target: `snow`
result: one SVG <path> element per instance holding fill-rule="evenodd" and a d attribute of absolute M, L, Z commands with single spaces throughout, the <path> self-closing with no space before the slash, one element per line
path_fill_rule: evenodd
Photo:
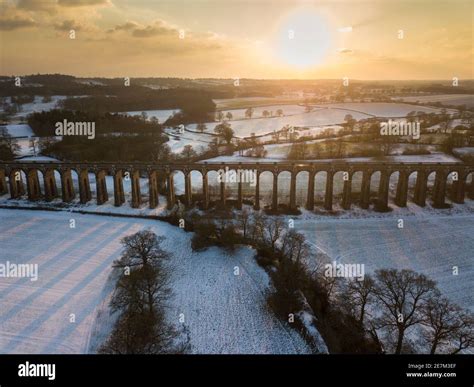
<path fill-rule="evenodd" d="M 343 123 L 347 111 L 332 109 L 318 109 L 308 113 L 295 114 L 290 116 L 263 118 L 256 118 L 230 121 L 231 126 L 235 133 L 235 137 L 249 137 L 254 133 L 258 136 L 272 133 L 280 130 L 286 125 L 303 127 L 307 126 L 309 127 L 314 126 L 318 127 Z M 357 120 L 370 117 L 368 114 L 352 112 L 353 117 Z M 220 123 L 217 122 L 210 122 L 206 124 L 208 132 L 213 132 L 215 127 Z M 187 127 L 192 130 L 196 129 L 197 124 L 192 124 Z"/>
<path fill-rule="evenodd" d="M 110 280 L 112 262 L 119 257 L 121 249 L 120 238 L 146 228 L 166 237 L 163 248 L 171 253 L 172 278 L 170 282 L 173 293 L 169 300 L 166 315 L 170 323 L 179 326 L 179 314 L 184 314 L 185 324 L 189 329 L 193 353 L 263 353 L 280 354 L 310 353 L 309 347 L 294 329 L 276 318 L 266 305 L 266 296 L 269 289 L 269 277 L 253 258 L 254 252 L 249 248 L 239 248 L 233 255 L 215 247 L 203 252 L 193 252 L 190 246 L 192 234 L 160 221 L 75 214 L 68 212 L 54 212 L 0 209 L 0 238 L 2 245 L 0 260 L 21 263 L 37 263 L 39 267 L 39 278 L 37 282 L 19 278 L 0 279 L 0 353 L 86 353 L 98 347 L 99 342 L 111 329 L 111 318 L 106 307 L 112 287 Z M 72 217 L 76 220 L 76 228 L 70 229 L 69 222 Z M 71 313 L 75 313 L 75 323 L 69 322 Z M 239 267 L 240 275 L 234 275 L 235 267 Z"/>
<path fill-rule="evenodd" d="M 472 209 L 463 213 L 446 215 L 446 211 L 441 210 L 436 213 L 410 205 L 408 209 L 393 213 L 380 218 L 367 218 L 368 212 L 363 219 L 334 219 L 326 217 L 311 217 L 307 219 L 295 218 L 295 230 L 303 232 L 312 244 L 319 247 L 329 255 L 331 260 L 335 260 L 345 263 L 365 264 L 365 272 L 369 273 L 381 268 L 411 269 L 424 274 L 436 280 L 442 293 L 463 307 L 474 310 L 474 240 L 471 233 L 474 228 L 474 218 Z M 398 229 L 398 218 L 404 219 L 404 229 Z M 459 267 L 459 275 L 453 276 L 453 266 Z"/>
<path fill-rule="evenodd" d="M 44 97 L 40 96 L 35 96 L 34 102 L 21 105 L 22 106 L 22 110 L 16 114 L 16 117 L 21 117 L 23 118 L 30 114 L 34 112 L 48 111 L 53 109 L 58 108 L 60 101 L 66 99 L 68 96 L 51 96 L 51 102 L 45 102 L 47 103 L 42 102 Z"/>
<path fill-rule="evenodd" d="M 474 106 L 474 95 L 470 94 L 442 94 L 438 95 L 427 95 L 405 96 L 398 97 L 396 98 L 407 102 L 411 102 L 430 103 L 439 102 L 446 105 L 452 105 L 457 106 L 462 105 L 466 105 L 470 107 Z"/>
<path fill-rule="evenodd" d="M 262 117 L 263 111 L 273 112 L 273 115 L 276 116 L 277 110 L 281 109 L 283 111 L 283 115 L 286 116 L 304 113 L 305 107 L 301 105 L 271 105 L 267 106 L 253 107 L 253 113 L 252 117 L 257 118 Z M 231 109 L 221 110 L 224 115 L 229 112 L 233 115 L 233 120 L 242 119 L 246 119 L 245 113 L 248 108 L 244 108 L 240 109 Z"/>
<path fill-rule="evenodd" d="M 56 162 L 60 160 L 47 156 L 28 156 L 20 159 L 18 159 L 18 161 L 25 162 L 42 162 L 47 161 Z"/>
<path fill-rule="evenodd" d="M 149 119 L 153 117 L 157 118 L 159 121 L 159 123 L 163 123 L 175 113 L 180 111 L 180 109 L 166 109 L 164 110 L 149 110 L 137 111 L 121 112 L 121 114 L 125 114 L 133 116 L 141 116 L 142 112 L 146 113 Z"/>
<path fill-rule="evenodd" d="M 305 160 L 305 162 L 317 161 L 320 162 L 328 161 L 345 162 L 367 162 L 369 161 L 392 162 L 417 163 L 422 162 L 460 162 L 460 160 L 450 155 L 442 153 L 434 153 L 426 155 L 399 155 L 380 157 L 376 158 L 372 157 L 358 157 L 334 159 Z M 290 162 L 286 157 L 292 144 L 273 144 L 264 146 L 268 151 L 267 157 L 259 158 L 255 158 L 243 156 L 239 156 L 237 151 L 233 155 L 225 156 L 220 156 L 205 160 L 211 162 L 275 162 L 284 160 Z"/>
<path fill-rule="evenodd" d="M 89 179 L 93 200 L 85 204 L 79 202 L 77 174 L 73 171 L 72 175 L 76 196 L 70 205 L 77 209 L 107 213 L 150 215 L 162 215 L 166 210 L 166 198 L 160 195 L 159 204 L 155 209 L 148 209 L 148 179 L 144 177 L 140 179 L 140 187 L 142 203 L 139 209 L 131 208 L 131 179 L 123 179 L 125 198 L 125 204 L 119 207 L 114 206 L 113 176 L 106 176 L 106 182 L 109 200 L 100 206 L 95 203 L 96 191 L 95 174 L 89 173 Z M 269 145 L 270 157 L 260 159 L 240 156 L 236 154 L 229 156 L 221 156 L 206 160 L 210 162 L 278 162 L 285 158 L 285 148 L 281 148 L 276 145 Z M 390 156 L 378 161 L 413 163 L 428 162 L 460 162 L 457 158 L 441 153 L 435 153 L 428 155 L 404 156 L 406 155 Z M 260 175 L 260 196 L 263 204 L 269 204 L 271 200 L 273 181 L 273 175 L 269 172 L 265 172 Z M 296 184 L 296 203 L 303 206 L 306 202 L 308 172 L 302 172 L 297 175 Z M 279 203 L 287 203 L 289 199 L 290 176 L 289 172 L 281 172 L 278 177 Z M 219 197 L 220 186 L 217 180 L 217 173 L 211 171 L 208 175 L 209 192 L 213 201 Z M 326 182 L 326 173 L 320 172 L 315 176 L 316 196 L 318 200 L 322 199 Z M 36 205 L 23 199 L 10 199 L 8 193 L 0 197 L 0 204 L 8 206 L 23 205 L 29 207 Z M 202 177 L 200 171 L 195 170 L 191 172 L 191 185 L 194 193 L 202 193 Z M 177 171 L 174 176 L 175 193 L 179 195 L 184 194 L 184 174 Z M 341 194 L 343 185 L 342 173 L 338 172 L 334 178 L 334 195 Z M 362 172 L 353 175 L 353 192 L 359 192 L 362 179 Z M 61 198 L 57 198 L 50 203 L 42 201 L 36 202 L 44 207 L 59 207 L 63 205 Z M 256 187 L 244 185 L 243 190 L 244 198 L 248 197 L 253 200 Z M 390 195 L 394 196 L 398 179 L 398 172 L 391 175 L 390 186 Z M 226 188 L 229 198 L 237 198 L 237 184 L 227 184 Z M 338 161 L 364 162 L 373 161 L 373 158 L 361 157 L 355 158 L 339 159 Z M 372 190 L 376 192 L 380 178 L 380 173 L 376 172 L 372 177 Z M 47 161 L 50 159 L 43 156 L 22 158 L 21 161 Z M 410 199 L 417 175 L 411 174 L 409 179 L 410 189 Z M 61 182 L 59 172 L 55 172 L 56 183 L 59 190 L 61 186 Z M 428 176 L 428 186 L 432 187 L 435 177 L 434 173 Z M 41 173 L 39 177 L 41 190 L 44 193 L 43 179 Z M 333 159 L 317 161 L 334 161 Z M 26 181 L 24 174 L 22 179 Z"/>
<path fill-rule="evenodd" d="M 181 153 L 186 145 L 191 145 L 195 151 L 199 154 L 207 150 L 209 144 L 214 137 L 206 134 L 196 133 L 185 131 L 182 133 L 178 133 L 174 130 L 170 129 L 165 129 L 165 133 L 167 133 L 169 137 L 169 141 L 167 143 L 173 153 L 177 154 Z"/>
<path fill-rule="evenodd" d="M 468 125 L 463 123 L 463 119 L 453 119 L 448 122 L 448 127 L 446 133 L 451 133 L 454 128 L 460 125 L 466 127 L 467 130 L 468 126 Z M 426 129 L 427 132 L 436 132 L 440 130 L 441 129 L 441 125 L 439 124 L 435 124 Z"/>
<path fill-rule="evenodd" d="M 455 148 L 453 149 L 453 153 L 460 156 L 464 156 L 469 155 L 474 156 L 474 147 L 464 147 L 462 148 Z"/>
<path fill-rule="evenodd" d="M 17 139 L 17 144 L 18 144 L 20 148 L 18 153 L 17 153 L 20 158 L 26 156 L 32 156 L 33 154 L 33 152 L 31 148 L 30 147 L 30 139 L 28 138 L 19 138 L 21 139 Z"/>
<path fill-rule="evenodd" d="M 76 195 L 74 200 L 68 204 L 68 208 L 73 208 L 77 210 L 106 214 L 138 215 L 143 216 L 152 216 L 163 215 L 166 211 L 166 200 L 164 196 L 159 195 L 159 203 L 157 207 L 152 209 L 148 207 L 149 200 L 148 193 L 148 178 L 140 178 L 140 188 L 142 203 L 140 208 L 131 208 L 132 197 L 131 188 L 131 179 L 124 178 L 123 183 L 125 202 L 122 206 L 118 207 L 114 206 L 113 176 L 106 176 L 105 179 L 109 200 L 100 206 L 96 204 L 97 191 L 95 174 L 89 172 L 89 179 L 92 196 L 92 200 L 84 204 L 80 203 L 77 173 L 73 172 L 72 177 Z M 29 202 L 25 199 L 10 199 L 8 194 L 0 196 L 0 204 L 7 207 L 17 206 L 28 207 L 33 207 L 38 206 L 49 208 L 59 208 L 64 207 L 61 197 L 61 180 L 59 172 L 55 170 L 55 177 L 56 183 L 59 193 L 59 197 L 50 202 L 40 200 L 36 202 Z M 21 159 L 21 161 L 49 161 L 47 157 L 41 156 Z M 42 175 L 40 173 L 39 180 L 41 190 L 44 194 L 44 183 Z M 27 180 L 22 171 L 22 178 L 25 182 Z M 182 190 L 184 193 L 184 178 L 183 180 Z M 180 189 L 178 188 L 176 193 L 180 194 Z"/>
<path fill-rule="evenodd" d="M 28 124 L 9 124 L 5 126 L 4 126 L 7 130 L 7 131 L 11 136 L 15 138 L 24 137 L 28 137 L 33 136 L 33 132 L 31 128 Z"/>
<path fill-rule="evenodd" d="M 410 111 L 439 112 L 440 109 L 419 106 L 401 103 L 342 103 L 332 104 L 325 104 L 313 105 L 314 110 L 308 113 L 303 111 L 298 113 L 296 109 L 289 111 L 293 114 L 287 116 L 263 118 L 255 116 L 250 119 L 240 119 L 229 121 L 236 137 L 250 137 L 252 133 L 259 136 L 281 130 L 286 125 L 301 127 L 319 127 L 331 125 L 343 124 L 346 115 L 350 114 L 357 120 L 373 117 L 381 117 L 390 118 L 405 117 Z M 215 127 L 220 122 L 210 122 L 206 124 L 208 132 L 213 132 Z M 196 129 L 197 124 L 192 124 L 187 127 L 192 130 Z"/>
<path fill-rule="evenodd" d="M 231 109 L 237 107 L 251 107 L 256 108 L 256 105 L 265 106 L 278 105 L 285 101 L 289 103 L 297 102 L 302 99 L 302 95 L 297 96 L 293 96 L 283 95 L 284 96 L 272 97 L 241 97 L 233 98 L 217 99 L 213 99 L 213 101 L 216 105 L 218 109 Z"/>
<path fill-rule="evenodd" d="M 297 291 L 298 297 L 300 301 L 301 306 L 301 310 L 296 314 L 296 316 L 304 327 L 305 335 L 310 341 L 314 349 L 314 353 L 325 354 L 329 353 L 327 346 L 316 326 L 317 320 L 311 307 L 307 301 L 306 297 L 301 291 Z"/>
<path fill-rule="evenodd" d="M 25 211 L 0 210 L 2 249 L 0 253 L 1 261 L 8 260 L 19 263 L 34 263 L 39 265 L 39 280 L 34 282 L 21 278 L 0 279 L 0 288 L 2 304 L 0 315 L 0 353 L 83 353 L 87 351 L 88 334 L 94 318 L 94 311 L 100 300 L 100 294 L 110 272 L 111 263 L 117 258 L 120 251 L 118 240 L 121 236 L 138 231 L 141 225 L 124 222 L 108 223 L 104 220 L 73 215 L 76 220 L 76 229 L 69 228 L 69 220 L 72 216 L 66 213 L 32 213 Z M 75 323 L 69 322 L 71 313 L 75 313 Z"/>
<path fill-rule="evenodd" d="M 352 111 L 366 114 L 371 116 L 393 118 L 404 117 L 411 111 L 430 113 L 439 113 L 441 109 L 427 107 L 401 103 L 372 102 L 370 103 L 340 103 L 318 104 L 314 105 L 314 106 L 332 109 L 339 109 L 347 111 L 343 114 L 350 114 L 357 119 L 351 112 Z"/>

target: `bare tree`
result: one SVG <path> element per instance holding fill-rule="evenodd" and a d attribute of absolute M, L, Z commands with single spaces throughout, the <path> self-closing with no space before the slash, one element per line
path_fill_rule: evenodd
<path fill-rule="evenodd" d="M 257 142 L 257 143 L 254 144 L 254 146 L 246 151 L 245 154 L 248 157 L 262 158 L 266 156 L 267 155 L 267 151 L 264 146 L 264 145 Z"/>
<path fill-rule="evenodd" d="M 39 140 L 39 150 L 44 153 L 44 152 L 48 152 L 51 148 L 57 141 L 54 137 L 46 136 L 44 137 L 40 137 Z"/>
<path fill-rule="evenodd" d="M 223 140 L 228 144 L 230 144 L 234 135 L 234 132 L 230 125 L 226 122 L 225 122 L 218 125 L 214 128 L 214 132 Z"/>
<path fill-rule="evenodd" d="M 156 162 L 164 162 L 172 160 L 174 156 L 168 144 L 164 143 L 157 147 L 154 151 L 151 156 L 153 161 Z"/>
<path fill-rule="evenodd" d="M 207 130 L 207 127 L 205 123 L 200 122 L 199 124 L 198 122 L 196 129 L 202 133 L 206 130 Z"/>
<path fill-rule="evenodd" d="M 155 267 L 161 267 L 164 262 L 170 255 L 160 247 L 161 243 L 166 239 L 162 236 L 158 236 L 150 230 L 146 229 L 121 239 L 121 243 L 125 248 L 119 260 L 114 262 L 114 267 L 140 267 L 150 266 Z"/>
<path fill-rule="evenodd" d="M 446 133 L 449 127 L 449 126 L 451 119 L 450 115 L 447 112 L 445 108 L 443 108 L 442 110 L 441 108 L 441 113 L 439 116 L 440 122 L 439 124 L 440 130 L 442 133 Z"/>
<path fill-rule="evenodd" d="M 266 228 L 267 224 L 267 219 L 263 214 L 256 212 L 253 217 L 253 222 L 251 222 L 249 229 L 249 237 L 258 244 L 264 241 L 264 232 Z"/>
<path fill-rule="evenodd" d="M 0 127 L 0 159 L 6 160 L 10 160 L 14 158 L 20 150 L 20 146 L 18 144 L 17 140 L 11 136 L 8 132 L 6 128 Z"/>
<path fill-rule="evenodd" d="M 423 306 L 424 317 L 422 324 L 428 328 L 423 335 L 425 340 L 430 346 L 430 354 L 435 354 L 440 346 L 450 348 L 450 352 L 457 352 L 470 346 L 469 340 L 464 340 L 469 336 L 463 334 L 465 326 L 469 324 L 469 317 L 458 305 L 454 304 L 446 298 L 438 294 L 429 299 L 427 303 Z M 471 317 L 471 332 L 472 330 L 472 315 Z"/>
<path fill-rule="evenodd" d="M 164 238 L 157 237 L 151 230 L 144 230 L 121 239 L 124 249 L 121 258 L 115 262 L 115 267 L 130 268 L 121 273 L 111 300 L 111 307 L 113 311 L 120 313 L 111 335 L 98 351 L 102 353 L 137 354 L 148 354 L 184 352 L 190 341 L 177 345 L 176 341 L 180 333 L 166 322 L 164 312 L 164 302 L 169 297 L 170 291 L 168 286 L 169 274 L 169 266 L 164 266 L 163 261 L 168 255 L 159 247 Z"/>
<path fill-rule="evenodd" d="M 364 320 L 367 312 L 366 311 L 367 306 L 373 301 L 374 297 L 374 291 L 375 283 L 373 279 L 370 275 L 365 275 L 363 280 L 354 279 L 350 279 L 346 284 L 345 289 L 345 294 L 347 298 L 348 303 L 353 310 L 352 311 L 358 322 L 364 327 Z"/>
<path fill-rule="evenodd" d="M 474 318 L 472 314 L 466 311 L 462 311 L 459 317 L 460 324 L 457 330 L 453 334 L 453 339 L 456 343 L 455 347 L 451 352 L 451 354 L 456 354 L 463 350 L 474 346 Z"/>
<path fill-rule="evenodd" d="M 254 110 L 251 106 L 250 108 L 246 109 L 245 113 L 245 117 L 250 119 L 252 116 L 254 112 Z"/>
<path fill-rule="evenodd" d="M 279 131 L 274 131 L 272 134 L 272 139 L 277 143 L 279 143 L 280 137 L 281 136 L 281 132 Z"/>
<path fill-rule="evenodd" d="M 219 154 L 219 141 L 218 137 L 214 137 L 208 145 L 208 147 L 209 151 L 213 154 Z"/>
<path fill-rule="evenodd" d="M 309 247 L 307 243 L 304 235 L 295 231 L 294 229 L 291 229 L 287 232 L 286 232 L 282 239 L 281 246 L 281 250 L 284 256 L 296 262 L 300 262 L 307 258 L 309 251 Z"/>
<path fill-rule="evenodd" d="M 297 143 L 293 143 L 288 154 L 287 158 L 290 160 L 303 160 L 307 157 L 308 149 L 306 142 L 299 142 Z"/>
<path fill-rule="evenodd" d="M 37 155 L 39 148 L 39 142 L 37 138 L 31 137 L 29 140 L 29 147 L 31 151 L 34 156 L 38 156 Z"/>
<path fill-rule="evenodd" d="M 244 239 L 247 239 L 249 231 L 251 221 L 251 217 L 250 212 L 246 209 L 248 208 L 245 208 L 241 211 L 240 211 L 237 217 L 237 220 L 241 230 L 242 230 L 242 235 Z"/>
<path fill-rule="evenodd" d="M 224 115 L 222 111 L 220 111 L 216 113 L 216 118 L 218 121 L 222 121 L 224 119 Z"/>
<path fill-rule="evenodd" d="M 278 217 L 274 217 L 267 222 L 266 227 L 264 231 L 264 235 L 265 239 L 271 247 L 272 250 L 275 251 L 276 243 L 280 237 L 282 233 L 285 224 L 283 220 Z"/>
<path fill-rule="evenodd" d="M 185 160 L 189 160 L 188 161 L 197 156 L 197 154 L 195 150 L 193 149 L 192 145 L 188 144 L 184 146 L 182 152 L 181 150 L 181 155 Z"/>
<path fill-rule="evenodd" d="M 285 138 L 285 140 L 289 140 L 288 139 L 290 135 L 294 129 L 289 125 L 285 125 L 280 131 L 280 132 Z"/>
<path fill-rule="evenodd" d="M 382 308 L 381 315 L 377 320 L 377 324 L 378 328 L 393 329 L 397 332 L 397 336 L 395 353 L 400 354 L 402 349 L 405 333 L 407 329 L 423 321 L 422 307 L 436 291 L 435 282 L 429 279 L 424 275 L 405 269 L 400 271 L 393 269 L 385 269 L 376 271 L 376 278 L 375 295 L 380 306 Z"/>
<path fill-rule="evenodd" d="M 383 155 L 387 156 L 391 154 L 396 144 L 395 143 L 395 137 L 393 136 L 387 135 L 383 137 L 381 145 L 381 150 L 383 154 Z"/>
<path fill-rule="evenodd" d="M 343 138 L 339 138 L 335 140 L 335 150 L 336 156 L 337 158 L 341 158 L 344 156 L 345 150 L 345 144 Z"/>
<path fill-rule="evenodd" d="M 117 283 L 113 299 L 111 301 L 112 310 L 119 310 L 133 305 L 138 307 L 136 312 L 145 313 L 143 312 L 153 313 L 157 311 L 155 305 L 160 301 L 165 301 L 170 292 L 168 278 L 164 273 L 151 266 L 147 265 L 135 270 L 132 270 L 129 274 L 121 276 Z"/>
<path fill-rule="evenodd" d="M 344 118 L 345 124 L 346 126 L 350 131 L 352 134 L 356 121 L 351 114 L 346 114 Z"/>

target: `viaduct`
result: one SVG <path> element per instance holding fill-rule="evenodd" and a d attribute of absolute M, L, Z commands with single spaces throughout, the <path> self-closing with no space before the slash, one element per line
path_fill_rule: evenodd
<path fill-rule="evenodd" d="M 453 178 L 453 185 L 450 193 L 452 202 L 463 203 L 466 193 L 474 199 L 474 180 L 468 185 L 467 178 L 474 170 L 474 166 L 463 163 L 428 163 L 356 162 L 333 161 L 329 162 L 245 162 L 217 163 L 205 162 L 183 163 L 68 162 L 16 162 L 0 162 L 0 195 L 9 193 L 11 198 L 18 198 L 27 193 L 29 201 L 42 200 L 50 201 L 61 195 L 63 202 L 69 202 L 76 198 L 76 189 L 78 189 L 80 202 L 86 203 L 92 200 L 89 176 L 90 172 L 95 175 L 96 187 L 96 200 L 99 205 L 109 201 L 106 183 L 106 175 L 113 176 L 114 205 L 121 206 L 125 201 L 123 184 L 124 174 L 130 177 L 132 190 L 132 207 L 137 208 L 141 205 L 140 178 L 147 177 L 149 185 L 149 207 L 154 208 L 158 205 L 159 191 L 166 192 L 167 208 L 172 208 L 176 202 L 175 189 L 173 179 L 174 173 L 179 171 L 184 174 L 185 186 L 184 203 L 189 206 L 193 205 L 193 198 L 191 190 L 191 171 L 200 171 L 202 178 L 202 206 L 205 210 L 209 205 L 209 195 L 208 172 L 226 169 L 236 171 L 253 170 L 257 173 L 254 198 L 254 209 L 260 209 L 260 175 L 264 172 L 273 173 L 272 210 L 278 209 L 278 176 L 280 172 L 287 171 L 291 174 L 289 209 L 296 210 L 296 176 L 305 170 L 309 175 L 305 208 L 312 211 L 315 206 L 315 175 L 320 172 L 326 172 L 324 207 L 327 211 L 332 209 L 334 198 L 333 190 L 334 176 L 337 172 L 346 172 L 343 185 L 342 204 L 343 209 L 350 209 L 352 198 L 352 178 L 355 172 L 362 172 L 362 180 L 359 204 L 363 208 L 369 208 L 371 186 L 371 177 L 374 172 L 381 172 L 377 195 L 377 206 L 382 209 L 388 207 L 389 182 L 391 174 L 398 172 L 398 178 L 395 201 L 398 206 L 405 207 L 408 199 L 408 180 L 410 175 L 416 172 L 416 181 L 413 200 L 418 206 L 424 206 L 427 199 L 427 187 L 428 175 L 435 172 L 435 180 L 432 197 L 434 206 L 442 207 L 445 203 L 448 177 L 452 172 L 457 178 Z M 226 201 L 226 182 L 220 182 L 220 202 L 225 205 Z M 243 199 L 242 182 L 238 183 L 237 207 L 241 208 Z M 59 172 L 61 189 L 59 193 L 55 177 L 55 171 Z M 72 176 L 73 171 L 78 174 L 76 188 Z M 40 171 L 43 179 L 42 190 L 40 183 Z"/>

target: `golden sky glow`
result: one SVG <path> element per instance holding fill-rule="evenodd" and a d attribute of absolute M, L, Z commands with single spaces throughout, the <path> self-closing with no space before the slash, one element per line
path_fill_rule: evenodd
<path fill-rule="evenodd" d="M 81 0 L 8 0 L 2 2 L 0 8 L 0 75 L 21 75 L 35 73 L 64 73 L 81 76 L 133 77 L 154 76 L 237 78 L 335 78 L 348 77 L 352 79 L 430 79 L 473 78 L 473 2 L 460 0 L 402 1 L 387 0 L 306 2 L 294 1 L 171 0 L 167 1 Z M 76 39 L 69 39 L 70 30 L 75 30 Z M 399 30 L 403 30 L 403 39 L 399 39 Z"/>

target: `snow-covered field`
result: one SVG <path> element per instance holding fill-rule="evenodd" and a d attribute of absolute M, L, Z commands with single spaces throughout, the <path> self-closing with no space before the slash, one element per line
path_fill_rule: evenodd
<path fill-rule="evenodd" d="M 462 119 L 453 119 L 448 122 L 448 125 L 446 129 L 446 133 L 451 133 L 453 129 L 457 127 L 458 126 L 463 126 L 467 129 L 469 126 L 468 124 L 464 123 Z M 442 131 L 441 124 L 435 124 L 426 129 L 427 132 L 437 132 Z"/>
<path fill-rule="evenodd" d="M 474 156 L 474 147 L 464 147 L 462 148 L 455 148 L 453 149 L 453 153 L 460 156 Z"/>
<path fill-rule="evenodd" d="M 55 162 L 59 161 L 58 159 L 47 156 L 25 156 L 18 160 L 22 162 Z"/>
<path fill-rule="evenodd" d="M 123 112 L 120 114 L 125 114 L 133 116 L 141 116 L 144 111 L 147 115 L 148 120 L 149 119 L 153 117 L 157 118 L 159 121 L 159 123 L 163 123 L 175 113 L 180 111 L 180 109 L 167 109 L 163 110 L 151 110 L 135 111 Z"/>
<path fill-rule="evenodd" d="M 314 106 L 332 109 L 340 109 L 349 111 L 344 114 L 350 114 L 350 111 L 361 112 L 372 116 L 392 118 L 399 117 L 404 117 L 411 111 L 430 113 L 436 113 L 440 112 L 440 109 L 426 107 L 402 103 L 371 102 L 373 103 L 340 103 L 318 104 Z"/>
<path fill-rule="evenodd" d="M 266 157 L 258 158 L 239 155 L 238 150 L 231 155 L 225 156 L 220 156 L 205 160 L 211 162 L 270 162 L 283 161 L 290 162 L 288 156 L 292 147 L 292 143 L 284 143 L 280 144 L 275 144 L 263 145 L 267 152 Z M 452 156 L 441 152 L 437 152 L 434 146 L 430 146 L 422 145 L 433 154 L 421 155 L 402 155 L 404 150 L 413 148 L 417 145 L 409 144 L 398 144 L 393 150 L 394 155 L 390 156 L 385 156 L 383 160 L 379 157 L 377 160 L 391 162 L 395 161 L 408 163 L 415 162 L 459 162 L 460 160 Z M 337 159 L 336 161 L 345 161 L 364 162 L 374 160 L 374 157 L 352 157 L 348 158 Z M 325 141 L 324 139 L 306 141 L 305 144 L 312 144 Z M 457 148 L 460 149 L 467 149 L 465 148 Z M 331 159 L 333 162 L 335 159 Z M 305 160 L 309 162 L 310 160 Z"/>
<path fill-rule="evenodd" d="M 412 208 L 413 212 L 407 216 L 392 214 L 382 218 L 344 219 L 319 218 L 301 219 L 295 218 L 295 229 L 305 234 L 310 242 L 329 255 L 331 259 L 346 263 L 365 264 L 366 274 L 381 268 L 411 269 L 425 274 L 438 282 L 438 286 L 443 293 L 463 307 L 474 310 L 474 239 L 472 233 L 474 229 L 474 212 L 448 215 L 434 214 L 429 211 Z M 404 219 L 404 229 L 398 229 L 398 218 Z M 459 275 L 453 275 L 453 266 L 459 267 Z"/>
<path fill-rule="evenodd" d="M 258 112 L 272 108 L 275 115 L 278 106 L 271 106 L 263 108 L 255 108 L 256 114 L 250 119 L 241 119 L 244 109 L 239 109 L 234 117 L 240 119 L 234 119 L 229 122 L 237 137 L 249 137 L 253 133 L 258 136 L 281 130 L 286 125 L 302 127 L 319 127 L 322 132 L 322 126 L 335 125 L 343 123 L 346 115 L 351 114 L 354 119 L 358 120 L 371 117 L 403 117 L 411 111 L 438 112 L 440 109 L 431 108 L 401 103 L 338 103 L 336 104 L 320 104 L 314 106 L 314 110 L 308 113 L 304 112 L 304 107 L 296 105 L 284 105 L 281 107 L 284 112 L 285 116 L 277 117 L 262 118 Z M 211 122 L 206 123 L 207 131 L 213 131 L 218 122 Z M 192 130 L 196 130 L 196 124 L 192 124 L 187 127 Z"/>
<path fill-rule="evenodd" d="M 35 112 L 48 111 L 57 108 L 60 101 L 66 99 L 68 96 L 60 96 L 56 95 L 51 97 L 51 102 L 43 102 L 43 96 L 35 96 L 34 102 L 21 105 L 21 111 L 14 116 L 20 118 L 25 118 L 29 114 Z M 8 102 L 10 101 L 8 98 Z"/>
<path fill-rule="evenodd" d="M 199 154 L 207 150 L 210 142 L 214 137 L 207 134 L 193 133 L 194 132 L 185 131 L 182 133 L 178 133 L 174 130 L 168 128 L 164 130 L 169 136 L 169 140 L 167 143 L 173 153 L 177 154 L 181 153 L 186 145 L 191 145 L 195 151 Z"/>
<path fill-rule="evenodd" d="M 24 278 L 0 278 L 1 301 L 0 318 L 0 353 L 87 353 L 90 329 L 94 320 L 95 310 L 104 297 L 102 290 L 109 274 L 112 261 L 117 258 L 120 250 L 117 239 L 140 229 L 139 225 L 125 222 L 107 223 L 105 219 L 84 217 L 63 213 L 43 213 L 9 210 L 0 210 L 0 238 L 3 244 L 0 252 L 1 262 L 26 263 L 38 264 L 38 280 L 34 282 Z M 76 219 L 76 229 L 69 228 L 70 218 Z M 70 322 L 71 314 L 75 314 L 75 323 Z"/>
<path fill-rule="evenodd" d="M 224 109 L 232 109 L 252 107 L 263 106 L 267 106 L 289 104 L 295 104 L 303 101 L 303 94 L 290 96 L 291 95 L 284 95 L 277 97 L 241 97 L 233 98 L 217 99 L 213 99 L 213 101 L 216 105 L 217 109 L 223 110 Z"/>
<path fill-rule="evenodd" d="M 393 99 L 402 100 L 406 102 L 411 102 L 430 103 L 439 102 L 446 105 L 454 105 L 456 106 L 461 105 L 465 105 L 469 107 L 474 106 L 474 95 L 470 94 L 443 94 L 439 95 L 431 95 L 409 96 L 404 96 L 395 98 Z"/>
<path fill-rule="evenodd" d="M 258 136 L 271 133 L 281 130 L 285 125 L 296 126 L 308 126 L 312 127 L 319 126 L 324 126 L 343 123 L 345 116 L 349 111 L 321 108 L 308 113 L 303 113 L 280 117 L 256 118 L 237 120 L 230 121 L 231 126 L 235 133 L 235 137 L 250 137 L 253 133 Z M 361 119 L 370 117 L 370 115 L 354 112 L 350 112 L 355 119 Z M 206 124 L 208 132 L 213 132 L 215 127 L 219 122 L 210 122 Z M 187 127 L 192 130 L 196 129 L 197 124 L 192 124 Z"/>
<path fill-rule="evenodd" d="M 99 339 L 104 337 L 110 329 L 112 322 L 107 310 L 107 304 L 113 284 L 108 281 L 112 262 L 119 257 L 121 249 L 120 238 L 147 227 L 166 238 L 164 248 L 172 254 L 171 263 L 173 270 L 171 281 L 173 294 L 168 303 L 167 316 L 170 322 L 179 326 L 179 314 L 184 314 L 186 325 L 189 329 L 192 351 L 196 353 L 309 353 L 309 348 L 295 330 L 276 319 L 266 308 L 266 296 L 269 280 L 267 274 L 254 262 L 252 250 L 243 248 L 231 255 L 218 248 L 212 248 L 204 252 L 192 252 L 190 245 L 191 234 L 160 221 L 73 214 L 66 212 L 53 212 L 0 209 L 0 262 L 35 263 L 39 265 L 39 277 L 36 282 L 19 278 L 0 279 L 0 353 L 84 353 L 97 348 Z M 68 228 L 71 217 L 76 220 L 76 229 Z M 75 314 L 75 322 L 71 322 L 71 314 Z M 240 275 L 234 275 L 236 266 Z"/>
<path fill-rule="evenodd" d="M 6 128 L 9 135 L 15 138 L 24 137 L 28 137 L 33 136 L 33 132 L 31 128 L 28 124 L 11 124 L 3 126 Z"/>
<path fill-rule="evenodd" d="M 271 115 L 276 116 L 278 110 L 282 110 L 284 116 L 305 113 L 305 107 L 301 105 L 270 105 L 268 106 L 254 107 L 252 117 L 255 118 L 263 117 L 262 114 L 264 111 L 268 111 Z M 222 113 L 225 115 L 229 112 L 233 115 L 233 120 L 244 119 L 246 118 L 245 113 L 247 109 L 245 107 L 240 109 L 230 109 L 222 110 Z"/>

